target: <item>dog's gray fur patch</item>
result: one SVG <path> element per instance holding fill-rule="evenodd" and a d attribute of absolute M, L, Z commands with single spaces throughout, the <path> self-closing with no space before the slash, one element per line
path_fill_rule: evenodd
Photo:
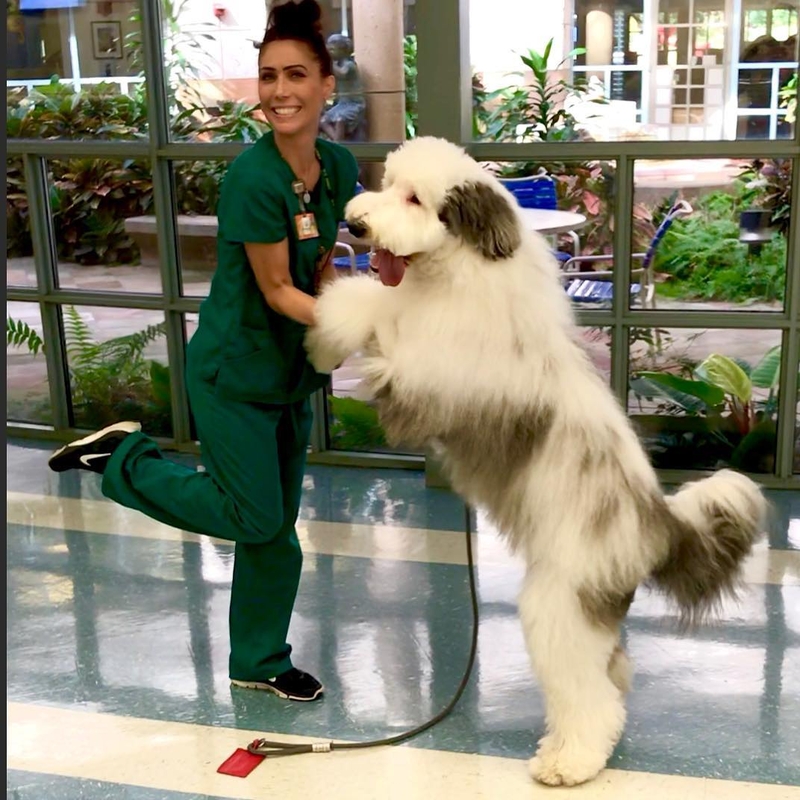
<path fill-rule="evenodd" d="M 634 598 L 635 588 L 628 590 L 612 590 L 601 592 L 594 589 L 590 590 L 583 588 L 578 591 L 578 595 L 582 610 L 589 622 L 593 625 L 615 631 L 626 615 Z"/>
<path fill-rule="evenodd" d="M 395 391 L 390 384 L 377 391 L 376 398 L 380 420 L 389 441 L 393 446 L 404 445 L 424 449 L 435 443 L 443 443 L 447 452 L 447 463 L 458 471 L 450 476 L 457 490 L 463 490 L 468 485 L 488 499 L 493 508 L 506 504 L 503 515 L 514 514 L 514 501 L 510 489 L 514 478 L 522 473 L 524 466 L 543 448 L 552 427 L 555 412 L 549 407 L 516 407 L 505 401 L 472 402 L 455 409 L 443 409 L 435 398 L 427 398 L 422 395 L 409 396 Z"/>
<path fill-rule="evenodd" d="M 478 182 L 463 184 L 455 187 L 448 192 L 443 206 L 439 213 L 439 218 L 453 235 L 458 236 L 475 248 L 487 259 L 496 260 L 511 257 L 521 243 L 521 237 L 518 218 L 507 200 L 490 186 Z"/>
<path fill-rule="evenodd" d="M 669 549 L 666 557 L 652 573 L 653 581 L 675 601 L 680 610 L 681 624 L 685 627 L 697 625 L 713 612 L 724 597 L 735 597 L 740 577 L 740 567 L 759 535 L 759 509 L 753 505 L 750 515 L 737 516 L 717 502 L 709 501 L 705 509 L 704 524 L 693 526 L 675 516 L 666 501 L 662 500 L 655 512 L 662 527 L 666 529 L 669 540 Z"/>

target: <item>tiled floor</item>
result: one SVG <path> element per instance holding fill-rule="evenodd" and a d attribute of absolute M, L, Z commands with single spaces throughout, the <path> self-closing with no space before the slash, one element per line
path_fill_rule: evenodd
<path fill-rule="evenodd" d="M 625 734 L 607 770 L 593 783 L 576 790 L 551 790 L 532 784 L 525 765 L 543 725 L 541 698 L 529 668 L 514 604 L 522 570 L 479 515 L 476 538 L 481 621 L 477 663 L 466 693 L 450 717 L 409 744 L 357 752 L 307 755 L 264 762 L 246 779 L 218 775 L 215 769 L 234 749 L 269 733 L 321 740 L 359 740 L 393 735 L 428 719 L 447 703 L 461 678 L 469 647 L 471 623 L 460 501 L 445 490 L 426 489 L 419 472 L 310 467 L 299 529 L 306 556 L 291 636 L 296 664 L 318 675 L 328 687 L 324 701 L 303 706 L 230 686 L 227 680 L 227 615 L 232 545 L 167 528 L 103 499 L 96 475 L 48 472 L 46 447 L 7 445 L 7 604 L 8 797 L 16 800 L 200 798 L 396 798 L 405 800 L 551 797 L 754 800 L 800 796 L 800 494 L 774 493 L 775 516 L 770 537 L 748 563 L 742 602 L 726 606 L 718 623 L 681 638 L 660 598 L 641 592 L 632 608 L 625 635 L 637 668 Z"/>

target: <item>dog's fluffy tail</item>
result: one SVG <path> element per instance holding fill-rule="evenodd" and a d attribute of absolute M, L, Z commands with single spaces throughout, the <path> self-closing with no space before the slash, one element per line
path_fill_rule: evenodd
<path fill-rule="evenodd" d="M 736 595 L 742 563 L 763 531 L 766 523 L 768 504 L 757 484 L 742 474 L 722 469 L 709 478 L 687 484 L 666 500 L 671 519 L 668 523 L 670 546 L 668 557 L 652 574 L 654 583 L 677 604 L 683 625 L 692 625 L 700 622 L 709 614 L 715 611 L 724 597 Z"/>

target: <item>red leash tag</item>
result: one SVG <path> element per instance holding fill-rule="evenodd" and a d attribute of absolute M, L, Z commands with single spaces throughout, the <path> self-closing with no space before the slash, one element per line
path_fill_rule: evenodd
<path fill-rule="evenodd" d="M 266 756 L 258 754 L 254 754 L 243 748 L 237 748 L 234 753 L 221 764 L 217 770 L 218 773 L 244 778 L 248 775 L 263 761 Z"/>

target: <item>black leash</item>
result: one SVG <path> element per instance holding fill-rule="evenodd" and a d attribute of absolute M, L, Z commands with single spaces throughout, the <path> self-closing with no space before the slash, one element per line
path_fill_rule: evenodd
<path fill-rule="evenodd" d="M 406 732 L 382 739 L 364 742 L 317 742 L 309 744 L 300 744 L 263 739 L 255 739 L 247 748 L 249 753 L 271 758 L 309 753 L 324 753 L 341 750 L 352 750 L 397 744 L 415 737 L 439 723 L 451 713 L 459 701 L 468 683 L 474 663 L 478 640 L 479 612 L 472 545 L 472 524 L 469 505 L 465 505 L 465 526 L 467 561 L 473 620 L 471 647 L 466 667 L 458 688 L 447 706 L 434 717 L 422 724 Z"/>

